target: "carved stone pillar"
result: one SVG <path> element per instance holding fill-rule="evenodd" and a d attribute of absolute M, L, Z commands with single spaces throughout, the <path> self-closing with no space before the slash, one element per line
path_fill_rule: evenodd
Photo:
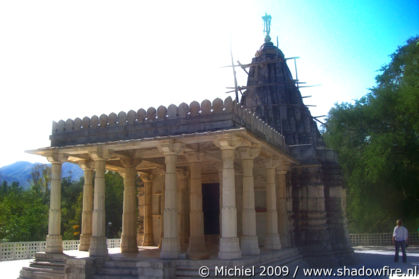
<path fill-rule="evenodd" d="M 161 248 L 161 244 L 163 236 L 163 224 L 164 202 L 164 193 L 165 169 L 154 169 L 152 172 L 152 208 L 153 230 L 153 240 L 155 245 Z"/>
<path fill-rule="evenodd" d="M 144 221 L 145 201 L 145 193 L 144 184 L 143 187 L 137 187 L 137 244 L 142 245 L 142 244 L 144 240 Z"/>
<path fill-rule="evenodd" d="M 267 226 L 265 240 L 265 249 L 280 249 L 281 245 L 279 236 L 278 231 L 278 215 L 276 205 L 276 193 L 275 172 L 276 162 L 271 159 L 267 159 L 266 166 L 266 193 L 267 211 L 266 222 Z"/>
<path fill-rule="evenodd" d="M 83 200 L 82 217 L 82 225 L 81 230 L 79 250 L 82 251 L 88 251 L 90 246 L 90 242 L 92 234 L 92 222 L 93 200 L 93 169 L 90 163 L 86 162 L 81 165 L 84 172 Z"/>
<path fill-rule="evenodd" d="M 288 242 L 290 247 L 294 246 L 294 223 L 293 214 L 294 216 L 293 207 L 293 202 L 292 193 L 293 189 L 291 185 L 287 185 L 286 188 L 286 199 L 287 211 L 288 231 Z"/>
<path fill-rule="evenodd" d="M 242 225 L 241 248 L 243 255 L 256 255 L 260 253 L 258 242 L 258 238 L 256 232 L 256 218 L 255 203 L 254 180 L 253 172 L 254 160 L 259 154 L 261 150 L 254 148 L 244 148 L 240 150 L 240 154 L 242 163 L 243 177 L 243 184 L 242 221 L 243 219 Z"/>
<path fill-rule="evenodd" d="M 181 169 L 177 169 L 177 185 L 178 193 L 177 198 L 178 220 L 178 231 L 180 244 L 180 248 L 182 252 L 186 251 L 187 240 L 186 221 L 186 216 L 185 216 L 187 205 L 186 195 L 187 187 L 186 175 L 185 170 Z"/>
<path fill-rule="evenodd" d="M 290 247 L 289 227 L 288 220 L 287 196 L 286 187 L 286 180 L 287 168 L 282 168 L 277 170 L 278 176 L 278 197 L 277 201 L 278 209 L 278 230 L 280 235 L 282 247 Z"/>
<path fill-rule="evenodd" d="M 123 172 L 124 187 L 123 202 L 122 228 L 121 241 L 121 253 L 138 253 L 138 248 L 136 235 L 137 233 L 137 205 L 136 192 L 135 181 L 137 173 L 136 171 L 135 164 L 129 163 L 131 164 L 125 163 L 125 168 Z"/>
<path fill-rule="evenodd" d="M 228 138 L 218 140 L 216 143 L 221 150 L 222 160 L 222 190 L 221 227 L 221 234 L 219 246 L 219 252 L 218 257 L 221 259 L 232 259 L 241 257 L 241 252 L 239 243 L 239 239 L 237 236 L 237 214 L 235 190 L 235 171 L 234 167 L 235 149 L 238 145 L 234 143 L 234 139 Z"/>
<path fill-rule="evenodd" d="M 187 156 L 190 166 L 190 193 L 189 197 L 190 203 L 190 210 L 189 214 L 190 224 L 190 231 L 188 251 L 187 251 L 189 258 L 194 259 L 202 259 L 208 257 L 208 253 L 205 241 L 204 228 L 204 220 L 202 204 L 202 185 L 201 160 L 201 155 L 198 153 L 194 153 Z"/>
<path fill-rule="evenodd" d="M 163 226 L 163 238 L 162 240 L 160 257 L 163 258 L 169 259 L 178 257 L 180 250 L 180 245 L 178 233 L 177 193 L 176 163 L 176 161 L 179 152 L 181 148 L 179 143 L 170 142 L 159 147 L 164 155 L 166 168 L 165 179 L 164 207 Z"/>
<path fill-rule="evenodd" d="M 145 194 L 144 203 L 144 239 L 142 245 L 143 246 L 150 246 L 154 245 L 153 235 L 152 212 L 152 179 L 150 174 L 145 173 L 141 173 L 141 175 L 140 176 L 144 184 L 144 196 Z"/>
<path fill-rule="evenodd" d="M 92 220 L 92 235 L 89 252 L 90 256 L 99 256 L 97 257 L 105 256 L 108 254 L 106 238 L 105 232 L 106 227 L 105 220 L 105 176 L 104 178 L 105 170 L 105 159 L 101 157 L 97 156 L 93 156 L 95 168 L 94 193 L 94 206 Z"/>
<path fill-rule="evenodd" d="M 51 183 L 50 202 L 49 215 L 48 230 L 48 234 L 46 238 L 46 253 L 62 253 L 63 251 L 61 231 L 61 173 L 62 163 L 56 158 L 48 158 L 52 165 L 51 168 Z"/>
<path fill-rule="evenodd" d="M 242 224 L 243 218 L 242 219 L 243 211 L 243 174 L 242 169 L 236 169 L 235 172 L 235 184 L 236 198 L 237 218 L 237 235 L 240 236 L 242 235 L 242 231 L 243 223 Z"/>

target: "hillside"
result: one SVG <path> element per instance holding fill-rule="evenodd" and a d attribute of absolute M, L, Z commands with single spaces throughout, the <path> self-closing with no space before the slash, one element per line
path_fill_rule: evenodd
<path fill-rule="evenodd" d="M 4 181 L 8 182 L 9 184 L 15 181 L 19 182 L 19 185 L 26 189 L 30 187 L 31 174 L 34 166 L 37 165 L 45 165 L 45 164 L 25 162 L 26 161 L 20 161 L 4 167 L 0 168 L 0 184 Z M 62 177 L 71 177 L 72 180 L 79 180 L 82 175 L 83 177 L 83 171 L 77 164 L 67 163 L 63 163 L 62 173 Z"/>

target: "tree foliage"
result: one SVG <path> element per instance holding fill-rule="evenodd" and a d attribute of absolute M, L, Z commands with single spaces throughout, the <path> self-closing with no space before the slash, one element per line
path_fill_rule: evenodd
<path fill-rule="evenodd" d="M 123 179 L 118 173 L 108 171 L 105 175 L 106 192 L 105 197 L 106 225 L 107 223 L 106 233 L 107 231 L 107 237 L 112 238 L 116 238 L 120 237 L 122 229 L 122 222 L 123 200 Z"/>
<path fill-rule="evenodd" d="M 31 174 L 31 183 L 32 187 L 39 187 L 42 191 L 47 192 L 48 189 L 50 185 L 51 177 L 51 169 L 52 168 L 47 165 L 43 164 L 35 164 L 32 169 Z"/>
<path fill-rule="evenodd" d="M 324 136 L 326 143 L 338 152 L 340 163 L 343 169 L 348 190 L 348 205 L 347 212 L 350 230 L 358 232 L 384 232 L 394 225 L 395 219 L 402 218 L 410 229 L 416 231 L 419 226 L 419 41 L 417 37 L 411 39 L 393 54 L 391 63 L 381 69 L 382 73 L 376 77 L 377 85 L 365 96 L 351 104 L 347 103 L 337 104 L 329 113 Z"/>
<path fill-rule="evenodd" d="M 24 190 L 16 181 L 10 185 L 5 181 L 0 187 L 0 241 L 32 241 L 45 240 L 48 230 L 48 215 L 50 199 L 50 184 L 51 170 L 49 166 L 40 168 L 36 164 L 32 172 L 32 184 L 30 189 Z M 63 239 L 78 239 L 81 231 L 81 222 L 84 178 L 82 178 L 78 181 L 72 181 L 70 177 L 64 177 L 61 184 L 62 188 L 61 195 L 61 230 Z M 107 172 L 105 175 L 106 191 L 105 212 L 106 210 L 106 223 L 113 223 L 107 229 L 107 237 L 118 237 L 121 235 L 122 217 L 123 180 L 119 174 L 114 172 Z"/>
<path fill-rule="evenodd" d="M 20 241 L 43 240 L 47 231 L 48 217 L 48 205 L 46 204 L 44 198 L 46 196 L 35 188 L 26 191 L 15 182 L 10 185 L 7 184 L 7 182 L 3 182 L 0 192 L 0 240 L 9 241 Z"/>
<path fill-rule="evenodd" d="M 83 187 L 84 181 L 82 177 L 79 181 L 72 181 L 69 176 L 62 179 L 61 216 L 61 227 L 62 235 L 63 239 L 79 239 L 81 222 Z"/>

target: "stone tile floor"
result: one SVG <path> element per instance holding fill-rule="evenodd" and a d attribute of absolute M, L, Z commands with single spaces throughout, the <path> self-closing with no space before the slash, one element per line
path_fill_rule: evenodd
<path fill-rule="evenodd" d="M 393 251 L 394 247 L 372 247 L 361 246 L 357 247 L 354 247 L 355 252 L 359 259 L 359 263 L 352 267 L 357 267 L 359 268 L 363 266 L 373 268 L 380 268 L 386 265 L 390 266 L 392 268 L 399 267 L 405 271 L 409 268 L 413 268 L 415 265 L 419 267 L 419 247 L 409 247 L 407 251 L 408 263 L 394 263 L 393 258 L 394 253 Z M 33 260 L 29 259 L 28 260 L 0 261 L 0 278 L 5 279 L 16 279 L 19 275 L 21 268 L 25 266 L 29 266 L 29 263 Z M 132 257 L 140 258 L 144 256 L 158 257 L 158 250 L 153 248 L 149 249 L 143 249 L 143 255 L 133 255 Z M 67 254 L 78 257 L 84 257 L 88 255 L 88 252 L 70 251 L 66 251 Z M 118 247 L 109 249 L 109 253 L 117 257 L 120 251 Z M 401 277 L 392 276 L 388 277 L 368 277 L 371 278 L 387 278 L 391 279 L 400 278 L 419 278 L 419 276 L 415 277 Z M 304 277 L 301 270 L 298 274 L 297 278 L 321 278 L 319 277 Z M 342 278 L 368 278 L 365 276 L 363 277 L 339 277 Z"/>

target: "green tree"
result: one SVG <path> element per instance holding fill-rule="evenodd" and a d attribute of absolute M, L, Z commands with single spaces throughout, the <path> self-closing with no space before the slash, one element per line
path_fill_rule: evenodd
<path fill-rule="evenodd" d="M 49 167 L 44 168 L 34 168 L 32 177 L 33 182 L 30 189 L 25 190 L 16 182 L 9 185 L 5 181 L 0 187 L 0 241 L 28 241 L 45 240 L 48 228 L 49 194 L 50 190 L 48 189 L 50 173 Z M 81 228 L 81 222 L 84 178 L 73 182 L 69 176 L 62 179 L 61 204 L 61 228 L 63 239 L 79 239 L 79 235 Z M 105 176 L 106 190 L 105 211 L 106 209 L 106 224 L 111 223 L 113 225 L 107 227 L 107 236 L 113 238 L 120 237 L 122 224 L 123 181 L 122 177 L 116 172 L 106 172 Z"/>
<path fill-rule="evenodd" d="M 78 181 L 72 181 L 70 177 L 66 177 L 62 179 L 62 187 L 61 210 L 61 223 L 63 239 L 79 239 L 79 235 L 81 223 L 81 219 L 83 188 L 83 177 Z"/>
<path fill-rule="evenodd" d="M 24 191 L 16 182 L 9 186 L 6 182 L 1 186 L 0 207 L 0 240 L 5 241 L 23 241 L 44 240 L 47 231 L 48 215 L 48 205 L 44 203 L 44 195 L 39 192 L 32 189 Z"/>
<path fill-rule="evenodd" d="M 32 167 L 31 176 L 31 183 L 32 187 L 38 188 L 44 192 L 47 193 L 50 185 L 51 177 L 51 168 L 49 165 L 41 164 L 36 164 Z"/>
<path fill-rule="evenodd" d="M 407 226 L 416 231 L 419 225 L 419 70 L 419 41 L 417 37 L 409 40 L 405 46 L 401 47 L 393 54 L 391 63 L 381 69 L 382 73 L 376 77 L 377 84 L 369 93 L 353 104 L 345 103 L 336 105 L 331 109 L 325 128 L 324 138 L 327 144 L 338 152 L 340 163 L 343 169 L 348 190 L 348 206 L 347 210 L 350 230 L 358 232 L 388 231 L 394 224 L 395 219 L 400 218 L 404 219 Z"/>
<path fill-rule="evenodd" d="M 116 238 L 120 237 L 122 228 L 123 190 L 123 180 L 121 176 L 115 172 L 109 171 L 105 173 L 106 192 L 105 199 L 106 221 L 106 227 L 107 237 L 112 238 Z"/>

